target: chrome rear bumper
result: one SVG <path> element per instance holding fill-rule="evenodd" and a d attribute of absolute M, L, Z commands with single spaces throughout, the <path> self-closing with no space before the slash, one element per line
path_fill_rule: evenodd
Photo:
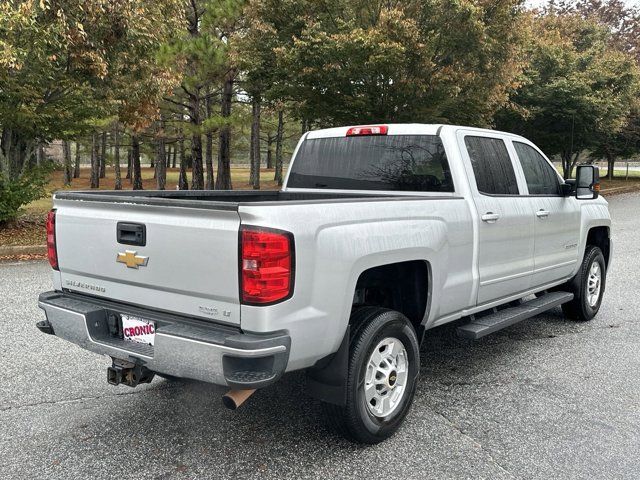
<path fill-rule="evenodd" d="M 47 292 L 40 295 L 39 306 L 43 309 L 55 335 L 90 351 L 138 364 L 158 373 L 204 381 L 234 388 L 259 388 L 275 382 L 286 369 L 290 348 L 290 338 L 286 332 L 274 332 L 266 335 L 242 333 L 238 329 L 154 311 L 80 295 L 61 292 Z M 110 333 L 109 320 L 120 314 L 129 314 L 157 322 L 154 346 L 128 342 Z"/>

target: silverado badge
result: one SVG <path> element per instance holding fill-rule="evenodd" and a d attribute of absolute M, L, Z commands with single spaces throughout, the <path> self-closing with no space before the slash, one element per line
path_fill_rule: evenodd
<path fill-rule="evenodd" d="M 126 250 L 125 253 L 118 253 L 116 261 L 120 263 L 124 263 L 129 268 L 133 268 L 137 269 L 141 266 L 147 266 L 149 257 L 141 256 L 136 255 L 137 251 Z"/>

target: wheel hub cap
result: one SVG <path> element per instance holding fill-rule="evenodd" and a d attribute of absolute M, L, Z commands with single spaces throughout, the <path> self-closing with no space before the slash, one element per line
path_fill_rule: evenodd
<path fill-rule="evenodd" d="M 403 399 L 408 376 L 408 361 L 406 349 L 403 343 L 396 338 L 389 337 L 382 340 L 374 349 L 368 361 L 365 377 L 364 391 L 367 408 L 371 414 L 379 418 L 386 417 L 396 409 Z"/>
<path fill-rule="evenodd" d="M 600 265 L 598 262 L 593 262 L 590 268 L 587 281 L 587 301 L 591 307 L 595 307 L 597 304 L 600 296 L 601 288 L 602 273 Z"/>

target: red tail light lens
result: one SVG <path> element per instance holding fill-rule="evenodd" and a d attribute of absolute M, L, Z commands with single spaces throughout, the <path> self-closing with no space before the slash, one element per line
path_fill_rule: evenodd
<path fill-rule="evenodd" d="M 294 249 L 293 236 L 289 232 L 253 227 L 242 227 L 240 234 L 240 269 L 241 299 L 244 304 L 251 304 L 262 305 L 275 303 L 289 298 L 293 293 L 294 271 Z"/>
<path fill-rule="evenodd" d="M 47 218 L 46 224 L 47 240 L 47 249 L 48 259 L 50 264 L 53 269 L 58 270 L 58 263 L 56 243 L 55 223 L 56 217 L 56 210 L 54 209 L 48 213 Z"/>
<path fill-rule="evenodd" d="M 387 135 L 388 131 L 388 126 L 383 125 L 379 126 L 368 126 L 352 127 L 348 129 L 346 136 L 362 136 L 383 135 Z"/>

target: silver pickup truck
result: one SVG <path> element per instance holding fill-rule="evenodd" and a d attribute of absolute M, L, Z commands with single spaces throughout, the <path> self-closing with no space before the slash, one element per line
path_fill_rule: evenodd
<path fill-rule="evenodd" d="M 412 403 L 419 371 L 420 342 L 429 329 L 454 321 L 461 336 L 474 340 L 559 305 L 569 319 L 587 321 L 599 311 L 612 252 L 607 202 L 599 196 L 599 174 L 595 166 L 578 166 L 576 180 L 563 180 L 543 153 L 530 141 L 512 134 L 457 126 L 406 124 L 335 128 L 309 132 L 299 141 L 282 191 L 132 191 L 57 192 L 47 223 L 47 239 L 54 289 L 38 297 L 47 318 L 36 325 L 41 330 L 113 359 L 107 373 L 109 383 L 133 386 L 150 381 L 154 375 L 195 379 L 229 387 L 224 403 L 231 408 L 239 406 L 254 390 L 273 384 L 286 372 L 306 369 L 308 392 L 321 401 L 332 423 L 355 442 L 376 443 L 388 437 L 400 426 Z"/>

